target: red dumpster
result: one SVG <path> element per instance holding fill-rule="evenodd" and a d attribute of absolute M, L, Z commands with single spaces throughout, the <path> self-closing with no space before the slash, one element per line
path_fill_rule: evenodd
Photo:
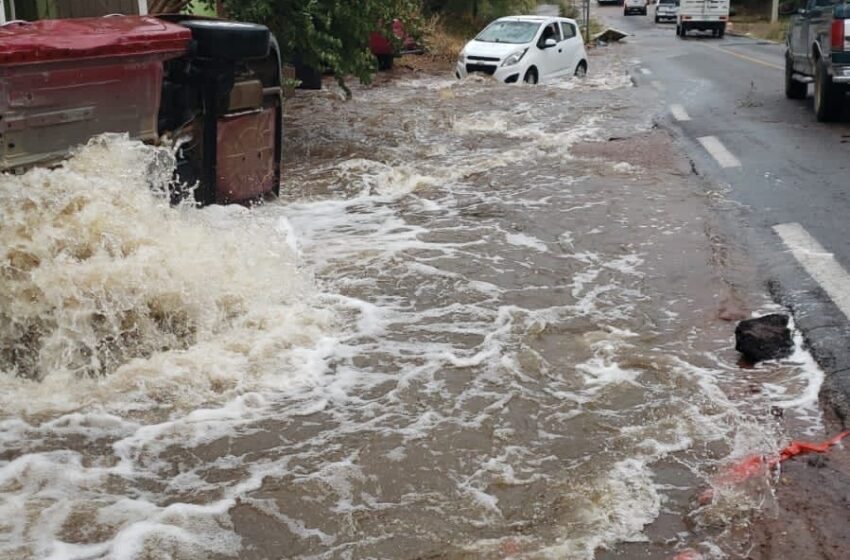
<path fill-rule="evenodd" d="M 127 132 L 134 138 L 151 141 L 156 139 L 163 75 L 163 61 L 185 55 L 192 33 L 186 27 L 150 17 L 139 16 L 36 21 L 32 23 L 13 23 L 0 28 L 0 169 L 11 169 L 59 159 L 67 155 L 68 147 L 85 143 L 90 137 L 105 132 Z"/>

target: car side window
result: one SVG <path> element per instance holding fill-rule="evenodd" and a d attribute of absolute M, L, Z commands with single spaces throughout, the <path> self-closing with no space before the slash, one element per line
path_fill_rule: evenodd
<path fill-rule="evenodd" d="M 571 23 L 565 22 L 561 22 L 563 33 L 564 39 L 568 39 L 572 38 L 576 36 L 576 32 L 575 28 Z"/>
<path fill-rule="evenodd" d="M 560 42 L 561 38 L 559 27 L 556 23 L 552 23 L 547 25 L 542 34 L 538 43 L 538 47 L 543 48 L 547 39 L 554 39 L 556 42 Z"/>

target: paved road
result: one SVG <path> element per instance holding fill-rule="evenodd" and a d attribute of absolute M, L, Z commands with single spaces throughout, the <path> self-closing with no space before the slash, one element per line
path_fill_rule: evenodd
<path fill-rule="evenodd" d="M 623 16 L 620 7 L 596 8 L 597 16 L 608 24 L 633 34 L 628 40 L 641 52 L 630 70 L 638 86 L 655 88 L 665 103 L 665 111 L 656 120 L 678 132 L 693 159 L 696 170 L 715 184 L 729 185 L 728 198 L 743 205 L 735 234 L 747 239 L 753 254 L 779 299 L 794 309 L 796 318 L 821 364 L 833 374 L 834 386 L 850 396 L 850 381 L 837 372 L 850 372 L 850 331 L 847 320 L 850 304 L 850 230 L 850 119 L 846 114 L 840 123 L 822 124 L 814 120 L 811 95 L 806 101 L 793 101 L 783 97 L 784 46 L 736 36 L 716 40 L 707 33 L 681 40 L 675 36 L 675 24 L 655 24 L 651 6 L 648 16 Z"/>

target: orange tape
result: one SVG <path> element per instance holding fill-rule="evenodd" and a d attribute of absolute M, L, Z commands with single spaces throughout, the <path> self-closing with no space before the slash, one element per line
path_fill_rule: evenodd
<path fill-rule="evenodd" d="M 761 455 L 752 455 L 745 458 L 737 464 L 732 465 L 715 477 L 715 483 L 741 483 L 767 468 L 771 468 L 782 462 L 798 456 L 813 453 L 824 453 L 850 435 L 850 430 L 839 433 L 831 439 L 816 443 L 801 441 L 793 441 L 780 451 L 777 456 L 766 457 Z M 672 560 L 702 560 L 702 555 L 691 548 L 678 553 Z M 702 506 L 710 503 L 714 495 L 714 488 L 708 488 L 698 496 L 698 501 Z"/>
<path fill-rule="evenodd" d="M 820 443 L 816 443 L 801 441 L 793 441 L 779 452 L 778 456 L 767 457 L 760 455 L 748 456 L 740 462 L 730 467 L 723 473 L 717 477 L 717 481 L 723 483 L 741 483 L 761 471 L 764 467 L 771 468 L 782 462 L 797 456 L 813 453 L 824 453 L 849 435 L 850 429 Z"/>

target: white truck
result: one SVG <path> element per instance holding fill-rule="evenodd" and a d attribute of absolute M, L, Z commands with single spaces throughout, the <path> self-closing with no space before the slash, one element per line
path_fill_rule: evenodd
<path fill-rule="evenodd" d="M 687 32 L 693 30 L 706 31 L 710 30 L 717 37 L 724 37 L 727 23 L 729 19 L 730 0 L 680 0 L 677 18 L 677 35 L 684 39 Z"/>

